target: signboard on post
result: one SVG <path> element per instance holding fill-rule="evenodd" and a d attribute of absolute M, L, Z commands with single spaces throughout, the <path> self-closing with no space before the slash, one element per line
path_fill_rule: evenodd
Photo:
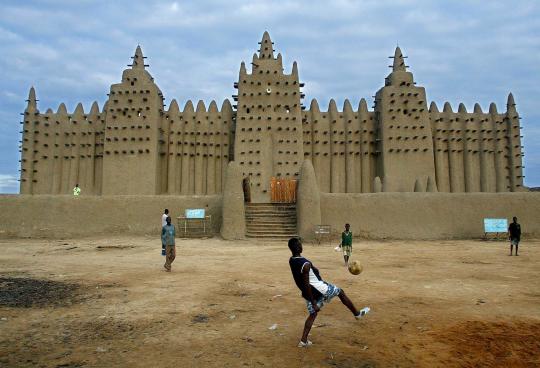
<path fill-rule="evenodd" d="M 185 217 L 188 219 L 204 219 L 205 217 L 205 209 L 186 209 L 185 212 Z"/>
<path fill-rule="evenodd" d="M 484 229 L 485 233 L 506 233 L 508 230 L 508 223 L 507 219 L 485 218 L 484 219 Z"/>

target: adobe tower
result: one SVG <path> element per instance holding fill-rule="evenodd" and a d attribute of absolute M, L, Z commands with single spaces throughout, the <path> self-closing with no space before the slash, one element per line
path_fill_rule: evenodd
<path fill-rule="evenodd" d="M 393 59 L 392 71 L 385 80 L 385 85 L 375 95 L 375 117 L 378 124 L 378 137 L 380 157 L 377 170 L 378 176 L 383 179 L 383 183 L 386 191 L 401 191 L 405 192 L 426 187 L 428 179 L 435 180 L 435 171 L 433 155 L 433 145 L 426 99 L 425 88 L 415 86 L 412 72 L 407 71 L 403 56 L 399 47 L 397 47 Z"/>
<path fill-rule="evenodd" d="M 165 152 L 162 123 L 163 107 L 163 95 L 151 76 L 145 69 L 144 57 L 141 49 L 138 45 L 130 68 L 123 71 L 121 83 L 112 85 L 110 90 L 105 123 L 105 152 L 107 156 L 103 166 L 103 194 L 158 194 L 164 192 L 164 184 L 161 177 Z"/>
<path fill-rule="evenodd" d="M 270 181 L 272 177 L 288 179 L 294 179 L 298 177 L 303 158 L 302 139 L 301 94 L 296 61 L 293 65 L 291 74 L 284 74 L 281 54 L 274 56 L 273 44 L 268 33 L 265 32 L 260 43 L 259 55 L 253 54 L 251 75 L 246 72 L 245 62 L 241 63 L 238 83 L 234 85 L 238 87 L 234 160 L 239 162 L 244 176 L 250 180 L 251 200 L 255 202 L 270 202 Z"/>

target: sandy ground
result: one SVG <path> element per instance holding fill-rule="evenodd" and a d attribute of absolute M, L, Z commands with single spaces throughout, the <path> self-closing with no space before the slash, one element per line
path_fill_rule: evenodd
<path fill-rule="evenodd" d="M 388 367 L 540 367 L 540 241 L 523 241 L 519 257 L 508 257 L 507 242 L 459 241 L 401 242 L 355 242 L 353 257 L 364 264 L 364 272 L 357 277 L 348 273 L 339 254 L 333 251 L 334 244 L 304 246 L 304 253 L 320 270 L 323 277 L 343 288 L 359 307 L 370 306 L 373 310 L 364 320 L 356 321 L 337 298 L 322 309 L 310 336 L 315 345 L 308 349 L 296 348 L 307 312 L 293 281 L 288 266 L 289 250 L 284 242 L 226 242 L 217 239 L 199 240 L 179 240 L 172 274 L 163 271 L 159 239 L 144 237 L 116 237 L 69 240 L 0 240 L 0 337 L 0 367 Z M 24 285 L 38 285 L 34 292 L 17 291 L 18 281 L 12 278 L 32 279 Z M 61 290 L 42 295 L 51 283 L 40 286 L 39 280 L 58 281 Z"/>

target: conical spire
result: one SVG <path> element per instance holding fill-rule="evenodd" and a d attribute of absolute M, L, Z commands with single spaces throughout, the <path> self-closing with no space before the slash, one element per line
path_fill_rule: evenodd
<path fill-rule="evenodd" d="M 222 104 L 221 110 L 222 114 L 232 113 L 232 106 L 229 100 L 227 99 L 225 99 Z"/>
<path fill-rule="evenodd" d="M 140 45 L 138 45 L 136 49 L 132 64 L 132 69 L 145 69 L 144 58 Z"/>
<path fill-rule="evenodd" d="M 264 59 L 273 59 L 274 55 L 273 43 L 271 41 L 269 33 L 265 31 L 262 38 L 260 46 L 259 54 L 259 58 Z"/>
<path fill-rule="evenodd" d="M 489 107 L 489 110 L 490 114 L 496 114 L 498 113 L 496 104 L 493 102 L 492 102 Z"/>
<path fill-rule="evenodd" d="M 247 73 L 245 63 L 242 61 L 241 63 L 239 75 L 240 80 L 242 80 L 242 79 Z"/>
<path fill-rule="evenodd" d="M 433 101 L 432 101 L 429 108 L 429 112 L 432 113 L 438 113 L 439 111 L 437 106 L 435 102 Z"/>
<path fill-rule="evenodd" d="M 363 98 L 362 97 L 359 103 L 358 111 L 364 113 L 368 113 L 368 110 L 367 101 Z"/>
<path fill-rule="evenodd" d="M 281 53 L 278 53 L 277 57 L 276 58 L 277 61 L 279 66 L 282 67 L 283 63 L 282 61 L 282 57 Z"/>
<path fill-rule="evenodd" d="M 348 99 L 345 99 L 343 107 L 343 111 L 349 113 L 353 113 L 352 105 Z"/>
<path fill-rule="evenodd" d="M 199 113 L 204 113 L 206 112 L 206 108 L 203 100 L 199 100 L 196 107 L 196 112 Z"/>
<path fill-rule="evenodd" d="M 334 99 L 331 99 L 329 103 L 328 110 L 330 112 L 336 113 L 337 115 L 337 105 Z"/>
<path fill-rule="evenodd" d="M 445 112 L 452 113 L 453 111 L 451 106 L 449 102 L 445 102 L 443 110 Z"/>
<path fill-rule="evenodd" d="M 64 103 L 61 103 L 58 108 L 57 110 L 57 114 L 66 115 L 67 115 L 67 109 Z"/>
<path fill-rule="evenodd" d="M 212 100 L 209 105 L 208 110 L 209 113 L 219 113 L 217 104 L 215 100 Z"/>
<path fill-rule="evenodd" d="M 393 72 L 400 71 L 406 72 L 406 68 L 403 55 L 402 54 L 401 50 L 398 45 L 395 50 L 395 53 L 393 59 L 393 66 L 392 68 Z"/>
<path fill-rule="evenodd" d="M 292 73 L 290 74 L 294 77 L 298 78 L 298 68 L 297 63 L 295 60 L 293 63 L 292 69 Z"/>
<path fill-rule="evenodd" d="M 507 101 L 507 108 L 514 106 L 515 106 L 515 103 L 514 98 L 512 93 L 509 93 Z"/>
<path fill-rule="evenodd" d="M 172 99 L 169 105 L 168 113 L 171 114 L 178 114 L 179 112 L 179 107 L 176 99 Z"/>
<path fill-rule="evenodd" d="M 91 106 L 90 112 L 89 115 L 95 115 L 99 114 L 99 107 L 97 102 L 95 101 L 94 101 Z"/>
<path fill-rule="evenodd" d="M 474 108 L 474 113 L 478 114 L 482 114 L 483 112 L 481 106 L 477 103 L 475 103 Z"/>
<path fill-rule="evenodd" d="M 80 116 L 84 115 L 84 109 L 82 103 L 78 103 L 74 111 L 73 115 Z"/>
<path fill-rule="evenodd" d="M 458 107 L 458 112 L 461 113 L 467 113 L 467 110 L 464 104 L 462 103 L 460 103 Z"/>
<path fill-rule="evenodd" d="M 186 113 L 192 113 L 194 112 L 194 108 L 193 104 L 191 100 L 188 100 L 185 105 L 184 108 L 183 112 Z"/>
<path fill-rule="evenodd" d="M 36 110 L 37 108 L 37 103 L 35 90 L 33 86 L 30 89 L 27 101 L 28 102 L 27 106 L 27 110 L 31 109 Z"/>
<path fill-rule="evenodd" d="M 315 112 L 320 112 L 319 104 L 318 103 L 316 99 L 312 99 L 310 105 L 310 111 L 312 112 L 317 111 Z"/>
<path fill-rule="evenodd" d="M 506 108 L 507 113 L 512 112 L 512 115 L 515 115 L 517 118 L 517 113 L 516 106 L 513 94 L 511 93 L 509 93 L 507 101 L 507 110 Z"/>

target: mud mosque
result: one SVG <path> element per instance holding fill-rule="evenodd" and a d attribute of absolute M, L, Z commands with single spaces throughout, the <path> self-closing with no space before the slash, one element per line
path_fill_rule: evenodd
<path fill-rule="evenodd" d="M 240 165 L 243 177 L 247 178 L 252 202 L 270 202 L 271 179 L 285 181 L 297 179 L 304 159 L 311 159 L 320 191 L 334 193 L 407 192 L 417 191 L 444 192 L 506 192 L 521 191 L 523 183 L 520 123 L 513 96 L 509 95 L 505 111 L 500 113 L 493 103 L 485 113 L 477 103 L 471 113 L 461 103 L 455 112 L 448 102 L 440 110 L 433 101 L 428 107 L 425 89 L 415 84 L 413 75 L 407 68 L 400 47 L 396 48 L 391 72 L 375 95 L 373 110 L 369 110 L 367 101 L 363 98 L 355 109 L 347 99 L 340 110 L 333 99 L 325 112 L 314 99 L 306 107 L 296 61 L 289 74 L 285 73 L 281 54 L 276 55 L 269 34 L 265 32 L 251 63 L 251 74 L 241 62 L 233 105 L 226 99 L 220 106 L 213 100 L 207 107 L 202 100 L 195 105 L 189 100 L 181 109 L 174 99 L 166 110 L 162 92 L 148 71 L 141 48 L 137 47 L 132 64 L 123 72 L 121 83 L 111 85 L 107 100 L 101 110 L 95 102 L 87 113 L 79 103 L 71 114 L 63 103 L 55 110 L 38 111 L 35 92 L 31 88 L 22 124 L 21 194 L 68 194 L 77 182 L 83 190 L 83 194 L 105 195 L 138 194 L 204 195 L 222 193 L 227 163 L 234 160 Z"/>
<path fill-rule="evenodd" d="M 505 110 L 492 103 L 486 112 L 477 104 L 469 112 L 462 103 L 454 110 L 448 102 L 441 106 L 428 102 L 425 89 L 416 84 L 399 47 L 395 49 L 391 70 L 372 100 L 362 99 L 354 108 L 347 99 L 341 108 L 332 99 L 327 107 L 321 108 L 315 99 L 306 103 L 296 61 L 285 73 L 281 54 L 275 52 L 269 34 L 265 32 L 249 67 L 242 61 L 232 100 L 208 103 L 187 101 L 182 107 L 173 99 L 165 109 L 163 93 L 149 73 L 141 48 L 137 47 L 129 68 L 123 71 L 121 82 L 110 87 L 107 100 L 101 108 L 95 102 L 87 112 L 80 103 L 70 114 L 63 103 L 56 109 L 38 110 L 35 90 L 31 88 L 22 123 L 20 196 L 0 196 L 0 202 L 5 210 L 0 216 L 0 236 L 64 237 L 114 233 L 153 234 L 158 233 L 163 208 L 168 208 L 178 222 L 178 230 L 189 236 L 187 214 L 191 208 L 205 214 L 203 228 L 227 240 L 251 238 L 286 238 L 297 234 L 307 240 L 314 240 L 321 229 L 336 236 L 345 223 L 350 223 L 354 233 L 366 238 L 433 239 L 484 237 L 484 220 L 518 217 L 527 235 L 539 235 L 540 196 L 523 186 L 521 126 L 513 96 L 509 94 Z M 82 196 L 71 195 L 76 183 L 82 190 Z"/>

